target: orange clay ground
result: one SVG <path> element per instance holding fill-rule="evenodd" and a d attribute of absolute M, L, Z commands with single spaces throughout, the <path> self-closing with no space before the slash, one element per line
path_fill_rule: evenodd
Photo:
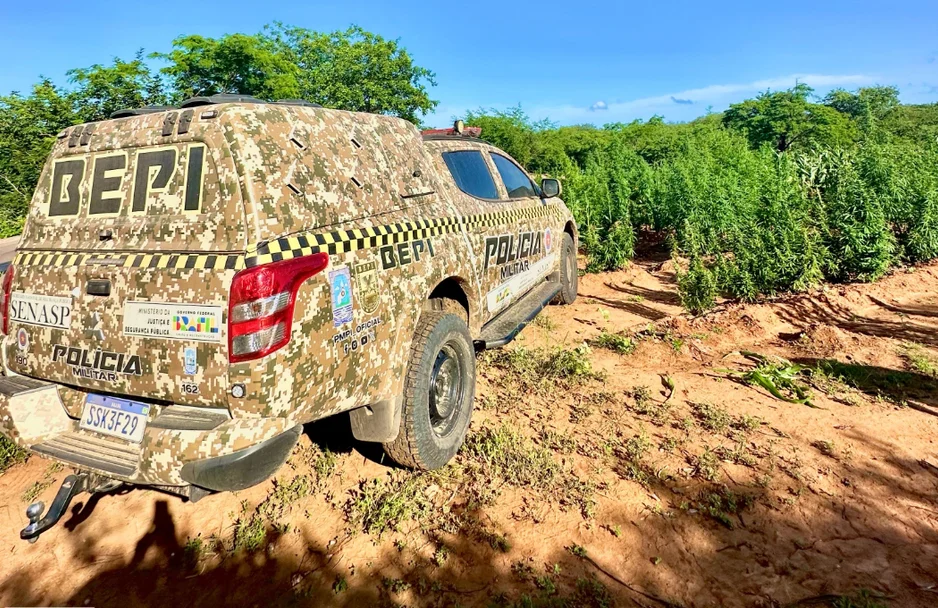
<path fill-rule="evenodd" d="M 753 606 L 924 607 L 938 604 L 938 264 L 900 271 L 873 285 L 836 286 L 756 304 L 727 304 L 694 319 L 680 309 L 670 262 L 638 262 L 625 271 L 581 277 L 579 300 L 571 307 L 551 307 L 506 350 L 480 355 L 475 415 L 466 445 L 451 465 L 436 473 L 416 474 L 382 463 L 381 450 L 352 440 L 346 417 L 310 424 L 295 453 L 274 479 L 241 493 L 211 496 L 195 504 L 145 489 L 81 498 L 59 525 L 31 546 L 17 539 L 30 494 L 49 502 L 67 471 L 35 456 L 0 475 L 0 605 L 160 606 Z M 787 378 L 810 395 L 810 405 L 779 400 L 756 381 L 761 371 L 786 398 L 798 396 L 782 386 Z"/>

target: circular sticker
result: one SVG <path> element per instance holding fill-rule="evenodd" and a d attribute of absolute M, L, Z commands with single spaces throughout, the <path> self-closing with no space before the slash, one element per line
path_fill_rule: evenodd
<path fill-rule="evenodd" d="M 551 249 L 552 245 L 552 238 L 551 229 L 547 228 L 544 233 L 544 242 L 545 252 L 549 253 Z"/>
<path fill-rule="evenodd" d="M 29 345 L 29 338 L 27 333 L 24 328 L 20 328 L 17 333 L 17 345 L 20 351 L 24 352 L 28 349 Z"/>

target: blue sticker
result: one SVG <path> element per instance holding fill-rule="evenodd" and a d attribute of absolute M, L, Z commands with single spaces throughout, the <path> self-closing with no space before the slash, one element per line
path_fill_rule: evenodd
<path fill-rule="evenodd" d="M 188 347 L 184 351 L 184 372 L 189 375 L 196 375 L 197 370 L 196 348 Z"/>
<path fill-rule="evenodd" d="M 331 290 L 332 304 L 334 324 L 337 327 L 352 321 L 353 317 L 353 311 L 352 290 L 350 276 L 350 271 L 348 267 L 342 267 L 329 273 L 329 278 Z"/>

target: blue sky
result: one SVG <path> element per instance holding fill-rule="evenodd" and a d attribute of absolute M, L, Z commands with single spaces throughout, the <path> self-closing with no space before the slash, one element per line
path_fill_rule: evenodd
<path fill-rule="evenodd" d="M 214 36 L 235 32 L 253 33 L 272 20 L 328 32 L 354 23 L 389 38 L 400 38 L 417 63 L 435 71 L 438 84 L 430 93 L 441 105 L 424 122 L 441 127 L 470 108 L 522 106 L 533 118 L 550 118 L 562 124 L 615 122 L 660 115 L 671 121 L 687 120 L 766 90 L 788 88 L 801 79 L 822 93 L 836 86 L 850 89 L 875 83 L 897 85 L 905 103 L 938 102 L 938 0 L 880 2 L 827 0 L 770 2 L 594 2 L 589 0 L 494 2 L 345 1 L 340 3 L 231 1 L 219 2 L 82 2 L 0 0 L 0 93 L 28 90 L 41 74 L 64 84 L 66 69 L 108 62 L 114 57 L 130 58 L 137 49 L 166 51 L 175 36 L 192 33 Z"/>

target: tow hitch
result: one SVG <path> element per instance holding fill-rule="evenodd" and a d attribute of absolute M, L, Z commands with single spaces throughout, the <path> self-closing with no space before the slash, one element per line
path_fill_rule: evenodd
<path fill-rule="evenodd" d="M 68 475 L 64 480 L 47 512 L 43 515 L 45 505 L 41 500 L 31 504 L 26 510 L 26 514 L 30 523 L 20 533 L 21 539 L 27 540 L 31 543 L 35 543 L 40 535 L 55 525 L 63 516 L 72 500 L 75 496 L 84 492 L 98 493 L 111 491 L 123 484 L 119 481 L 107 479 L 103 481 L 97 476 L 86 473 Z"/>

